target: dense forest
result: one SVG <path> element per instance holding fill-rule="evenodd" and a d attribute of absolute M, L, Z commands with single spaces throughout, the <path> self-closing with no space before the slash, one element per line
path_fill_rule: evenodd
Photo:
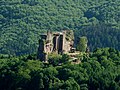
<path fill-rule="evenodd" d="M 0 90 L 120 90 L 120 0 L 0 0 Z M 70 61 L 70 56 L 66 54 L 52 54 L 54 53 L 48 55 L 48 63 L 43 62 L 37 59 L 37 49 L 39 44 L 38 42 L 41 33 L 47 32 L 48 30 L 53 31 L 70 30 L 74 30 L 75 40 L 75 45 L 76 49 L 80 51 L 77 57 L 79 63 L 74 62 Z M 88 42 L 88 47 L 90 50 L 90 52 L 86 52 L 86 46 L 85 42 Z"/>
<path fill-rule="evenodd" d="M 53 59 L 55 61 L 54 62 L 50 64 L 44 63 L 36 59 L 35 55 L 28 55 L 17 57 L 5 56 L 1 55 L 0 58 L 0 89 L 3 90 L 120 90 L 120 53 L 119 51 L 112 48 L 97 48 L 93 53 L 92 52 L 88 58 L 86 55 L 83 56 L 82 63 L 78 64 L 72 64 L 68 62 L 67 63 L 68 57 L 64 55 L 60 58 L 60 56 L 56 56 L 56 54 Z M 64 61 L 62 65 L 60 65 L 54 64 L 59 61 L 60 60 Z"/>
<path fill-rule="evenodd" d="M 40 34 L 47 31 L 48 30 L 54 31 L 58 31 L 66 29 L 74 30 L 75 34 L 75 44 L 77 44 L 77 41 L 80 36 L 87 36 L 89 43 L 90 50 L 92 51 L 97 47 L 112 47 L 118 50 L 120 50 L 120 0 L 0 0 L 0 54 L 19 55 L 35 53 L 36 53 L 38 45 L 38 41 L 39 37 Z"/>

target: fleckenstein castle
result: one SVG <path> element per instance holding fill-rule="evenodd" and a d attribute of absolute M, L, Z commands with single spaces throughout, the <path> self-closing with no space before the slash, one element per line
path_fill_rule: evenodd
<path fill-rule="evenodd" d="M 75 48 L 73 47 L 74 41 L 74 34 L 72 30 L 65 30 L 61 32 L 56 32 L 46 31 L 48 32 L 40 35 L 39 44 L 37 58 L 44 61 L 45 62 L 47 62 L 48 58 L 48 54 L 53 53 L 61 54 L 65 54 L 67 53 L 69 55 L 74 57 L 74 55 L 78 54 L 80 54 L 75 52 Z"/>

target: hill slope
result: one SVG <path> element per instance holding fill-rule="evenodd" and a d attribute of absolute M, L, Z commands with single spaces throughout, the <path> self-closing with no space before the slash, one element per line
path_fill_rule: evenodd
<path fill-rule="evenodd" d="M 106 0 L 108 1 L 100 0 L 71 0 L 11 0 L 1 0 L 0 3 L 0 53 L 7 54 L 19 55 L 23 54 L 27 54 L 36 52 L 38 43 L 39 36 L 41 32 L 45 32 L 48 30 L 53 30 L 51 31 L 66 29 L 70 29 L 75 30 L 75 34 L 76 38 L 80 36 L 85 35 L 88 37 L 89 41 L 89 45 L 92 50 L 97 47 L 113 47 L 120 50 L 120 11 L 120 1 L 118 0 L 112 1 L 114 0 Z M 103 24 L 104 26 L 102 29 L 100 28 Z M 103 39 L 106 38 L 105 40 Z"/>

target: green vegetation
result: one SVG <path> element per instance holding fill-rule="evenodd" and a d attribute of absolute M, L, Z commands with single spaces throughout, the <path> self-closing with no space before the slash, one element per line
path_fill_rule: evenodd
<path fill-rule="evenodd" d="M 41 90 L 39 89 L 48 90 L 91 90 L 120 90 L 120 30 L 120 0 L 0 0 L 0 89 L 3 90 Z M 76 37 L 72 37 L 73 32 L 70 31 L 67 36 L 67 40 L 75 38 L 75 45 L 78 46 L 78 50 L 85 52 L 87 41 L 85 37 L 78 38 L 82 36 L 86 36 L 89 42 L 88 43 L 89 49 L 94 52 L 84 54 L 86 53 L 81 53 L 77 57 L 81 60 L 81 64 L 74 64 L 74 65 L 69 62 L 70 57 L 66 54 L 62 55 L 51 54 L 49 57 L 48 63 L 44 63 L 36 59 L 36 54 L 32 54 L 37 52 L 38 45 L 38 41 L 41 33 L 48 31 L 46 30 L 55 31 L 59 31 L 64 29 L 69 30 L 74 30 L 75 36 Z M 110 47 L 108 48 L 99 48 L 101 47 Z M 98 48 L 95 50 L 93 49 Z"/>
<path fill-rule="evenodd" d="M 78 44 L 77 41 L 77 37 L 83 36 L 87 36 L 89 42 L 89 46 L 91 50 L 93 50 L 97 47 L 113 47 L 116 49 L 120 50 L 120 12 L 119 14 L 120 8 L 120 0 L 0 0 L 0 53 L 3 54 L 16 55 L 20 55 L 29 54 L 37 52 L 38 42 L 39 36 L 42 32 L 46 32 L 48 30 L 54 31 L 58 31 L 63 29 L 67 29 L 74 30 L 75 34 L 76 43 L 74 44 Z"/>
<path fill-rule="evenodd" d="M 81 52 L 85 52 L 87 48 L 87 44 L 88 42 L 87 37 L 83 36 L 85 37 L 80 37 L 80 40 L 77 46 L 77 50 L 79 50 Z"/>
<path fill-rule="evenodd" d="M 54 66 L 60 65 L 58 64 L 63 62 L 61 62 L 62 57 L 63 56 L 58 54 L 54 53 L 56 54 L 53 53 L 51 54 L 49 54 L 48 57 L 48 62 Z"/>
<path fill-rule="evenodd" d="M 73 65 L 68 63 L 65 63 L 59 66 L 55 66 L 56 63 L 46 64 L 48 63 L 43 63 L 38 60 L 35 60 L 35 55 L 29 55 L 17 57 L 0 57 L 0 89 L 3 90 L 41 90 L 39 89 L 48 90 L 57 90 L 61 89 L 66 90 L 98 90 L 120 90 L 120 52 L 114 49 L 110 48 L 101 48 L 97 49 L 92 53 L 91 52 L 90 57 L 83 57 L 82 63 Z M 55 57 L 55 53 L 53 56 L 51 54 L 49 57 L 52 61 L 52 59 L 56 61 L 55 62 L 62 58 L 62 59 L 67 60 L 68 60 L 68 56 L 67 55 L 59 56 L 59 55 Z"/>

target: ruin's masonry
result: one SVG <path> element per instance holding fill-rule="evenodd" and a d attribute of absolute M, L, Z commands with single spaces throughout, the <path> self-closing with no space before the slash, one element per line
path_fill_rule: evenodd
<path fill-rule="evenodd" d="M 37 54 L 38 59 L 39 59 L 46 62 L 47 60 L 48 54 L 54 52 L 60 54 L 67 53 L 72 51 L 73 53 L 74 49 L 73 51 L 74 47 L 73 49 L 74 39 L 74 34 L 72 30 L 65 30 L 67 31 L 57 32 L 53 32 L 47 31 L 47 33 L 43 34 L 40 35 L 39 45 L 38 52 L 38 56 Z"/>

